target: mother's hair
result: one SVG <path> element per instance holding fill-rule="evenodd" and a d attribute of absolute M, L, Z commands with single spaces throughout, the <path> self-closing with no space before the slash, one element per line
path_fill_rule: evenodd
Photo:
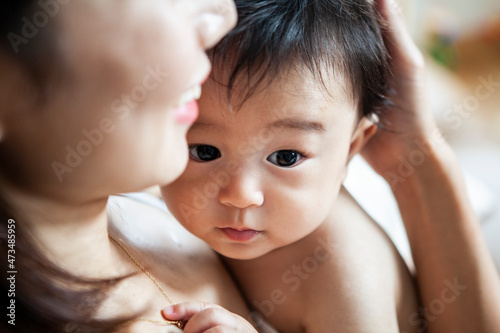
<path fill-rule="evenodd" d="M 95 280 L 82 278 L 71 274 L 59 268 L 44 256 L 35 244 L 28 230 L 24 227 L 25 221 L 22 216 L 13 212 L 5 201 L 0 198 L 0 269 L 5 273 L 15 270 L 13 285 L 6 279 L 9 275 L 0 282 L 4 305 L 3 309 L 7 309 L 13 301 L 15 309 L 11 312 L 15 314 L 10 319 L 7 312 L 7 320 L 2 320 L 2 332 L 106 332 L 131 318 L 124 318 L 109 320 L 96 320 L 92 319 L 101 302 L 105 300 L 107 294 L 115 285 L 126 277 L 104 280 Z M 9 251 L 15 249 L 14 269 L 10 268 L 7 260 Z M 9 229 L 12 229 L 11 225 L 15 225 L 15 238 L 9 237 Z M 14 318 L 15 327 L 7 322 Z"/>
<path fill-rule="evenodd" d="M 20 0 L 16 1 L 8 0 L 4 3 L 0 4 L 0 59 L 8 59 L 21 67 L 30 80 L 34 87 L 38 89 L 37 93 L 43 91 L 44 82 L 48 76 L 48 70 L 54 68 L 58 54 L 56 51 L 54 34 L 57 32 L 57 17 L 56 13 L 59 13 L 62 7 L 57 0 L 43 0 L 46 6 L 42 7 L 38 4 L 43 1 L 27 0 Z M 39 19 L 44 16 L 45 23 L 38 27 L 35 18 Z M 48 8 L 51 8 L 51 16 L 44 11 Z M 56 68 L 56 73 L 60 70 Z"/>

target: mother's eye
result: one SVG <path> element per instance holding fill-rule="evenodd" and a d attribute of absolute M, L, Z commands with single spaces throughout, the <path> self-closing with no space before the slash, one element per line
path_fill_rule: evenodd
<path fill-rule="evenodd" d="M 302 154 L 296 151 L 290 150 L 282 150 L 275 152 L 268 157 L 267 160 L 272 163 L 280 167 L 290 168 L 298 164 L 304 157 Z"/>
<path fill-rule="evenodd" d="M 212 161 L 221 157 L 221 154 L 219 150 L 215 147 L 207 145 L 193 145 L 189 147 L 189 153 L 191 158 L 197 161 L 202 162 L 207 162 Z"/>

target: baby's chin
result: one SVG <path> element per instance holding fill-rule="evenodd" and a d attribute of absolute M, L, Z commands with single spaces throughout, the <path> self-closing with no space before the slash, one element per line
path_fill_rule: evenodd
<path fill-rule="evenodd" d="M 248 244 L 233 244 L 230 246 L 223 246 L 213 245 L 209 244 L 215 252 L 224 257 L 229 259 L 236 260 L 255 260 L 260 258 L 268 254 L 276 249 L 273 248 L 267 249 L 257 245 L 253 246 Z"/>

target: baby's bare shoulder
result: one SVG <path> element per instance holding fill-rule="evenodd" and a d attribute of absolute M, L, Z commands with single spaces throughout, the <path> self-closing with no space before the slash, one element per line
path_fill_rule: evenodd
<path fill-rule="evenodd" d="M 389 238 L 383 231 L 359 206 L 344 189 L 340 195 L 335 208 L 328 220 L 307 240 L 314 249 L 309 259 L 304 259 L 303 263 L 309 263 L 311 269 L 313 260 L 318 262 L 317 272 L 312 275 L 302 296 L 311 307 L 307 327 L 317 327 L 312 332 L 324 329 L 333 323 L 342 323 L 346 329 L 357 331 L 384 332 L 413 331 L 407 324 L 410 316 L 418 307 L 416 293 L 411 276 L 404 262 Z"/>

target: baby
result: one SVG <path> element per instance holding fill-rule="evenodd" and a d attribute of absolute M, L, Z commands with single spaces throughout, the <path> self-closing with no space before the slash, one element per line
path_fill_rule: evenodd
<path fill-rule="evenodd" d="M 389 66 L 378 17 L 372 3 L 365 0 L 342 1 L 338 0 L 238 0 L 239 26 L 211 52 L 214 65 L 213 77 L 205 84 L 200 102 L 200 117 L 189 131 L 190 159 L 186 171 L 177 181 L 162 189 L 163 196 L 172 213 L 189 231 L 206 242 L 221 255 L 238 282 L 250 305 L 281 332 L 418 332 L 420 320 L 417 298 L 411 275 L 389 239 L 359 207 L 342 187 L 350 159 L 360 151 L 376 130 L 373 120 L 384 117 L 381 111 L 388 102 L 387 98 Z"/>

